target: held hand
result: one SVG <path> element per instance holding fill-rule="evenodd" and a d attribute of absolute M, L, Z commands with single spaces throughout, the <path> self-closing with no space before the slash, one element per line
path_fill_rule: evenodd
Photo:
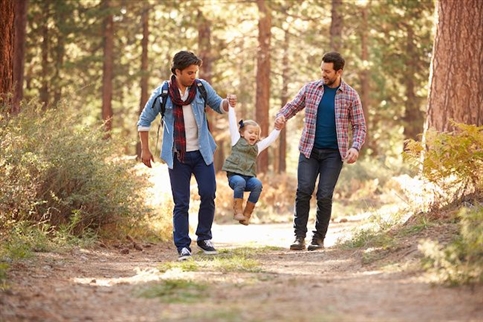
<path fill-rule="evenodd" d="M 153 156 L 149 150 L 142 150 L 141 153 L 141 159 L 142 161 L 147 167 L 152 168 L 151 162 L 154 162 L 154 160 Z"/>
<path fill-rule="evenodd" d="M 347 152 L 347 153 L 343 161 L 348 163 L 349 164 L 355 163 L 357 161 L 359 154 L 359 152 L 354 148 L 350 148 Z"/>
<path fill-rule="evenodd" d="M 235 107 L 237 102 L 237 98 L 235 94 L 228 94 L 227 98 L 228 100 L 228 102 L 231 107 Z"/>
<path fill-rule="evenodd" d="M 277 130 L 281 130 L 285 126 L 286 120 L 284 116 L 282 114 L 275 119 L 275 125 L 274 125 Z"/>

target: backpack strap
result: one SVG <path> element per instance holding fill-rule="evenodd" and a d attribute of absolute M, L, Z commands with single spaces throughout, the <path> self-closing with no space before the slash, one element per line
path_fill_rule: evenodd
<path fill-rule="evenodd" d="M 166 107 L 165 108 L 168 95 L 168 82 L 164 82 L 162 89 L 161 94 L 159 94 L 153 102 L 152 107 L 153 109 L 154 107 L 154 103 L 157 99 L 161 97 L 162 98 L 161 105 L 161 117 L 163 118 L 165 113 Z M 196 79 L 195 82 L 198 89 L 204 101 L 204 106 L 206 110 L 207 100 L 207 93 L 205 88 L 202 82 L 198 79 Z"/>
<path fill-rule="evenodd" d="M 166 109 L 166 104 L 168 96 L 168 82 L 165 82 L 163 85 L 162 91 L 160 95 L 162 99 L 161 106 L 161 118 L 164 118 L 164 116 Z"/>
<path fill-rule="evenodd" d="M 166 103 L 168 95 L 168 83 L 166 80 L 163 84 L 163 86 L 161 92 L 153 101 L 153 103 L 151 107 L 154 108 L 154 105 L 157 99 L 161 97 L 162 99 L 161 103 L 160 101 L 161 109 L 161 119 L 165 118 L 164 117 L 165 112 L 166 108 Z"/>
<path fill-rule="evenodd" d="M 198 89 L 204 101 L 204 105 L 205 111 L 206 113 L 207 97 L 207 93 L 205 88 L 202 82 L 198 79 L 195 80 Z"/>
<path fill-rule="evenodd" d="M 165 81 L 162 88 L 161 93 L 153 101 L 153 103 L 151 107 L 154 108 L 154 104 L 157 99 L 161 97 L 163 99 L 160 103 L 160 111 L 161 115 L 160 126 L 161 128 L 163 126 L 163 122 L 164 116 L 166 109 L 166 104 L 169 93 L 169 87 L 168 89 L 169 83 Z M 195 79 L 195 83 L 204 101 L 204 109 L 206 115 L 207 97 L 207 92 L 203 84 L 199 79 Z M 158 131 L 159 133 L 159 129 L 158 127 Z"/>
<path fill-rule="evenodd" d="M 198 79 L 195 80 L 198 89 L 204 101 L 204 109 L 207 126 L 209 131 L 210 131 L 210 125 L 208 120 L 208 116 L 206 111 L 207 101 L 207 93 L 205 88 L 202 82 Z"/>

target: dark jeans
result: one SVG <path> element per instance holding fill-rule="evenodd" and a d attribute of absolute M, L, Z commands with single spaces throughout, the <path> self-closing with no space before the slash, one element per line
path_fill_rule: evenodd
<path fill-rule="evenodd" d="M 331 217 L 333 192 L 339 177 L 343 164 L 339 151 L 331 149 L 316 149 L 314 148 L 309 159 L 300 153 L 298 167 L 298 185 L 296 194 L 294 220 L 293 224 L 295 236 L 305 238 L 307 233 L 307 226 L 310 208 L 310 201 L 315 188 L 316 181 L 318 176 L 319 181 L 316 196 L 317 204 L 314 237 L 324 239 L 326 235 Z"/>
<path fill-rule="evenodd" d="M 198 193 L 200 197 L 200 203 L 196 233 L 198 240 L 208 240 L 212 239 L 212 234 L 211 230 L 214 218 L 215 208 L 215 202 L 216 184 L 214 164 L 206 165 L 200 151 L 186 152 L 184 163 L 181 163 L 175 156 L 174 161 L 173 169 L 169 169 L 171 188 L 174 203 L 173 216 L 173 236 L 175 245 L 179 251 L 184 247 L 190 249 L 191 239 L 189 235 L 189 214 L 190 192 L 190 182 L 193 174 L 198 184 Z"/>

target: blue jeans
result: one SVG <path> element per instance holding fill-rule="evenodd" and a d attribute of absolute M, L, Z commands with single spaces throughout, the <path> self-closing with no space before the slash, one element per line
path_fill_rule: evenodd
<path fill-rule="evenodd" d="M 228 177 L 229 186 L 234 190 L 234 198 L 239 198 L 243 199 L 245 190 L 250 192 L 248 199 L 249 202 L 256 203 L 259 199 L 263 187 L 261 182 L 258 178 L 250 176 L 245 176 L 237 174 L 233 174 Z"/>
<path fill-rule="evenodd" d="M 211 230 L 214 218 L 215 208 L 216 181 L 214 167 L 213 163 L 206 165 L 200 151 L 186 152 L 184 163 L 181 163 L 175 156 L 174 161 L 173 169 L 169 169 L 169 174 L 174 205 L 173 214 L 173 237 L 175 245 L 179 251 L 184 247 L 190 249 L 191 239 L 189 235 L 189 214 L 190 192 L 190 182 L 193 174 L 198 184 L 198 193 L 200 197 L 200 204 L 198 216 L 198 224 L 196 232 L 199 241 L 212 239 L 212 234 Z"/>
<path fill-rule="evenodd" d="M 331 217 L 333 192 L 339 177 L 343 164 L 339 151 L 332 149 L 316 149 L 314 148 L 309 159 L 300 153 L 298 167 L 298 183 L 296 195 L 293 227 L 295 236 L 305 238 L 307 233 L 307 226 L 310 208 L 310 200 L 314 191 L 317 178 L 319 179 L 316 197 L 317 203 L 315 229 L 313 232 L 315 238 L 325 239 Z"/>

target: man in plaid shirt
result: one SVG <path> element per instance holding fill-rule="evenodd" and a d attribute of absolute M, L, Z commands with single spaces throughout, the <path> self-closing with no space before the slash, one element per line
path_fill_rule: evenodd
<path fill-rule="evenodd" d="M 366 125 L 360 99 L 358 93 L 341 79 L 345 62 L 342 56 L 336 52 L 329 52 L 323 56 L 321 65 L 322 79 L 308 83 L 300 90 L 292 101 L 287 103 L 277 114 L 276 123 L 282 123 L 283 117 L 288 120 L 300 111 L 305 108 L 304 126 L 299 146 L 300 153 L 297 173 L 298 181 L 295 203 L 294 219 L 293 223 L 295 240 L 290 246 L 290 250 L 304 250 L 310 206 L 310 200 L 315 188 L 317 178 L 319 179 L 316 196 L 317 203 L 315 228 L 311 244 L 307 247 L 309 251 L 322 249 L 331 217 L 333 192 L 337 182 L 344 162 L 351 164 L 357 160 L 366 135 Z M 352 141 L 349 145 L 349 136 L 352 135 Z"/>

